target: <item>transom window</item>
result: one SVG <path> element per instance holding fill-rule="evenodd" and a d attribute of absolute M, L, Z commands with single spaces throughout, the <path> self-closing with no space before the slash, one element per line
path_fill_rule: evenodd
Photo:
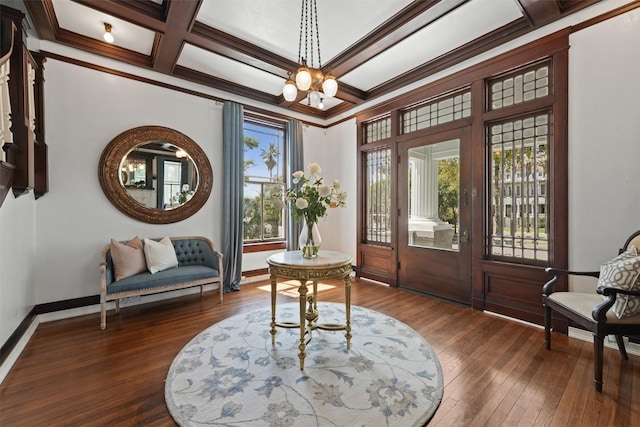
<path fill-rule="evenodd" d="M 369 122 L 364 125 L 364 139 L 363 144 L 371 143 L 391 137 L 391 119 L 388 115 L 384 117 L 380 118 Z"/>
<path fill-rule="evenodd" d="M 286 187 L 285 156 L 285 123 L 245 116 L 244 131 L 244 144 L 245 148 L 244 161 L 244 214 L 243 218 L 244 234 L 244 243 L 251 243 L 281 241 L 285 239 L 284 211 L 276 207 L 273 201 L 275 196 L 283 193 Z"/>
<path fill-rule="evenodd" d="M 450 122 L 471 116 L 471 91 L 467 91 L 455 94 L 443 96 L 436 99 L 431 99 L 416 105 L 410 107 L 402 111 L 402 126 L 404 134 Z"/>
<path fill-rule="evenodd" d="M 549 61 L 544 63 L 535 65 L 501 77 L 494 79 L 489 82 L 490 99 L 490 106 L 492 110 L 500 109 L 550 95 L 551 90 L 550 70 L 551 66 Z"/>

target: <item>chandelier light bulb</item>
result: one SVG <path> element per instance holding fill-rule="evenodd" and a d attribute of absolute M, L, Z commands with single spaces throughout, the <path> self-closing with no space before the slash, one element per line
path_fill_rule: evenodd
<path fill-rule="evenodd" d="M 310 91 L 309 96 L 310 105 L 314 107 L 315 108 L 319 107 L 320 101 L 321 103 L 321 98 L 319 92 L 315 91 Z"/>
<path fill-rule="evenodd" d="M 299 68 L 296 74 L 296 85 L 299 90 L 306 91 L 310 88 L 312 81 L 311 75 L 308 69 L 304 65 Z"/>
<path fill-rule="evenodd" d="M 285 99 L 285 100 L 290 102 L 295 100 L 297 96 L 297 92 L 296 83 L 290 78 L 288 79 L 287 79 L 283 88 L 283 95 Z"/>
<path fill-rule="evenodd" d="M 105 23 L 104 22 L 105 32 L 103 36 L 104 40 L 109 43 L 113 43 L 114 42 L 114 38 L 112 34 L 111 33 L 112 28 L 111 24 Z"/>
<path fill-rule="evenodd" d="M 333 76 L 329 74 L 328 73 L 325 77 L 322 87 L 324 92 L 325 96 L 331 98 L 335 96 L 337 92 L 338 87 L 337 82 Z"/>

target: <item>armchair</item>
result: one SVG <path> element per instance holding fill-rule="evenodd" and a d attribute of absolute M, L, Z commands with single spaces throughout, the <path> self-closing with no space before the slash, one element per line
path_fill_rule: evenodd
<path fill-rule="evenodd" d="M 640 230 L 629 237 L 613 261 L 626 265 L 621 269 L 611 267 L 612 262 L 604 264 L 599 271 L 579 272 L 548 267 L 544 271 L 553 276 L 543 287 L 544 322 L 545 326 L 545 347 L 551 349 L 551 323 L 553 311 L 565 316 L 571 323 L 592 332 L 594 341 L 594 385 L 598 393 L 602 391 L 604 340 L 607 335 L 615 335 L 617 344 L 622 357 L 626 360 L 628 357 L 622 336 L 640 336 L 640 311 L 635 309 L 640 301 Z M 567 292 L 554 292 L 554 288 L 562 276 L 590 276 L 598 279 L 598 287 L 594 293 Z M 626 282 L 628 286 L 612 286 L 613 279 Z M 629 310 L 633 308 L 633 313 L 620 313 L 625 307 Z M 637 296 L 637 300 L 628 300 Z"/>

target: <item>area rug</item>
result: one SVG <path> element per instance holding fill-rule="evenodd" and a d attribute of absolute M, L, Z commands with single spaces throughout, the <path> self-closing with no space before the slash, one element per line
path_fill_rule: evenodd
<path fill-rule="evenodd" d="M 430 346 L 416 331 L 400 321 L 375 311 L 353 305 L 351 309 L 352 331 L 351 349 L 347 350 L 343 331 L 315 330 L 306 350 L 305 369 L 300 371 L 298 357 L 299 329 L 277 328 L 276 344 L 272 345 L 270 333 L 271 308 L 262 309 L 230 317 L 210 327 L 191 340 L 179 353 L 170 366 L 165 385 L 165 398 L 169 411 L 176 422 L 184 426 L 422 426 L 433 416 L 443 396 L 443 377 L 439 360 Z M 319 323 L 345 323 L 344 304 L 318 303 Z M 277 306 L 277 321 L 297 321 L 300 309 L 297 302 Z"/>

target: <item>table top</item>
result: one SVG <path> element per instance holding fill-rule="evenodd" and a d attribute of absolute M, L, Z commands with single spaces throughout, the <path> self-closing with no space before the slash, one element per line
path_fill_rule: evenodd
<path fill-rule="evenodd" d="M 271 255 L 267 260 L 268 265 L 273 265 L 291 267 L 315 268 L 330 267 L 345 264 L 351 264 L 351 258 L 343 253 L 332 251 L 320 250 L 317 257 L 309 259 L 302 257 L 302 254 L 300 250 L 281 252 Z"/>

